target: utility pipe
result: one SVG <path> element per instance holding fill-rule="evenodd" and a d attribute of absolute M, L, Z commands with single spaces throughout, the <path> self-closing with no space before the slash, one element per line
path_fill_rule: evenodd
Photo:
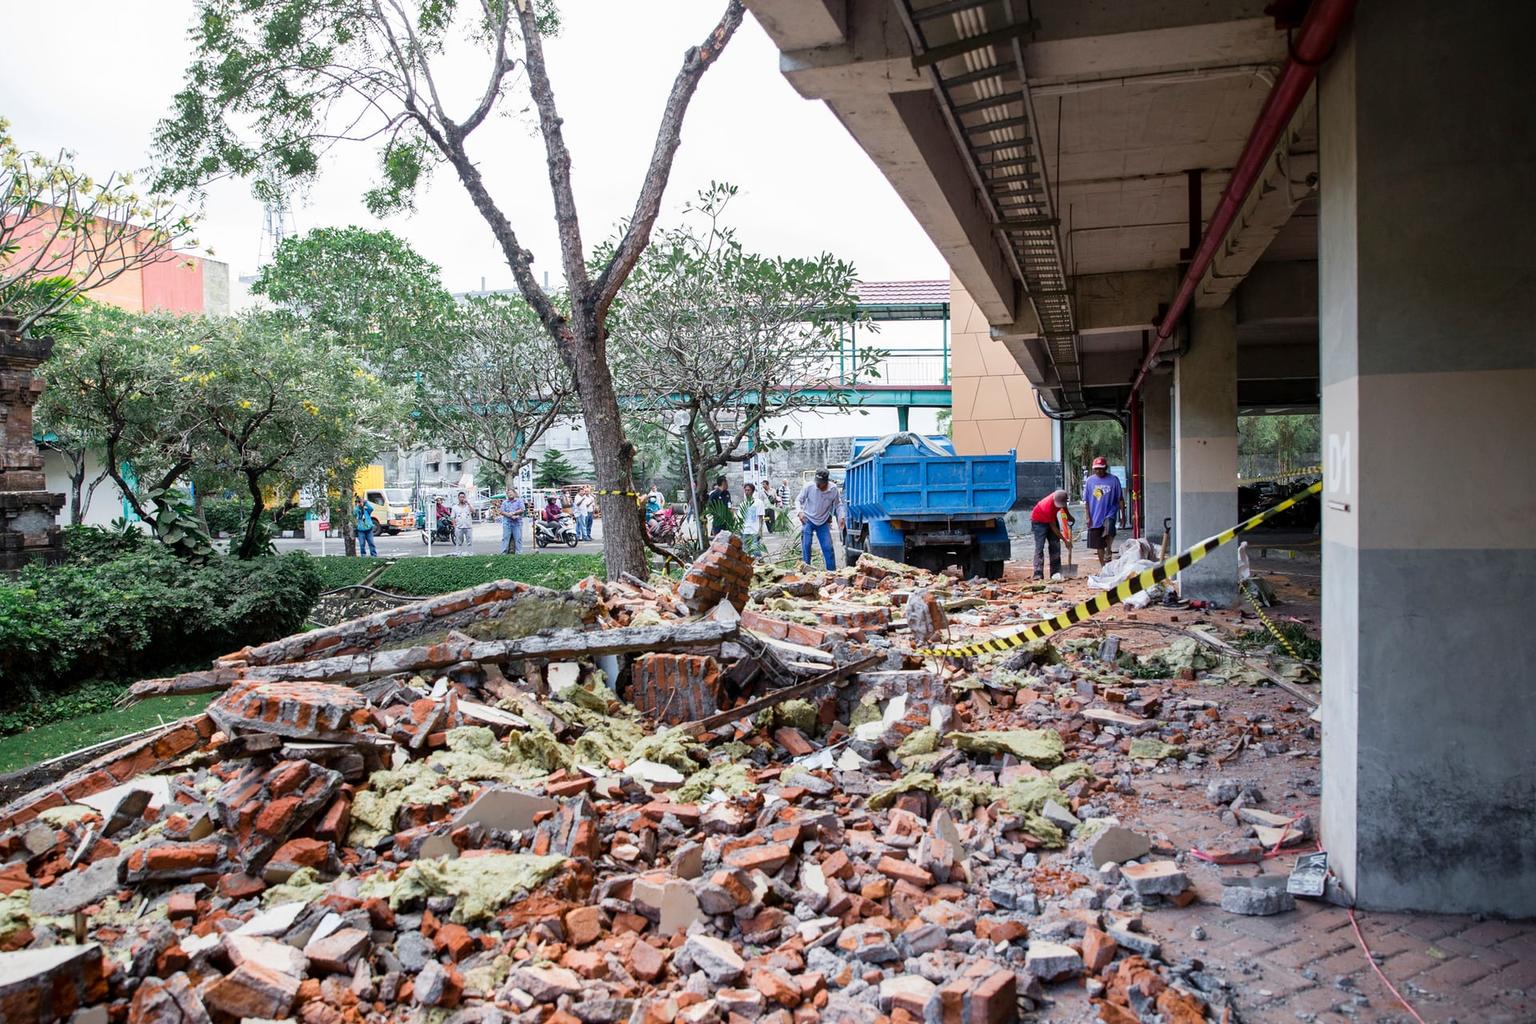
<path fill-rule="evenodd" d="M 1141 538 L 1143 534 L 1143 442 L 1142 405 L 1139 393 L 1133 393 L 1130 400 L 1129 417 L 1129 451 L 1130 524 L 1132 538 Z"/>
<path fill-rule="evenodd" d="M 1354 10 L 1355 0 L 1313 0 L 1290 48 L 1290 53 L 1266 100 L 1174 298 L 1153 335 L 1151 347 L 1133 379 L 1130 391 L 1135 395 L 1154 365 L 1163 343 L 1169 339 L 1221 245 L 1279 141 Z"/>

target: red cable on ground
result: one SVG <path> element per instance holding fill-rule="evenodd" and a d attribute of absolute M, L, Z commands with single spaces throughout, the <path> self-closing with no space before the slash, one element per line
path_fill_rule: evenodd
<path fill-rule="evenodd" d="M 1367 963 L 1385 986 L 1409 1013 L 1418 1024 L 1428 1024 L 1388 978 L 1376 962 L 1359 926 L 1353 907 L 1346 907 L 1347 914 L 1356 938 L 1364 954 Z M 1219 863 L 1201 850 L 1191 848 L 1190 855 L 1201 861 L 1215 864 Z M 1280 841 L 1276 843 L 1275 847 L 1262 855 L 1263 860 L 1281 855 L 1280 847 L 1286 837 L 1283 833 Z M 1288 831 L 1290 824 L 1300 819 L 1300 814 L 1282 827 Z M 1314 849 L 1321 852 L 1322 848 L 1319 842 Z M 1294 855 L 1294 850 L 1287 853 Z"/>
<path fill-rule="evenodd" d="M 1365 954 L 1366 960 L 1380 980 L 1397 999 L 1418 1024 L 1428 1024 L 1392 983 L 1376 963 L 1360 928 L 1353 907 L 1348 907 L 1347 912 L 1352 928 L 1361 948 Z"/>

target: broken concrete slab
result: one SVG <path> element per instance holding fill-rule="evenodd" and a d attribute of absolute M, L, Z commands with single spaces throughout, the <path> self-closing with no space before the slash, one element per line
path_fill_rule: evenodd
<path fill-rule="evenodd" d="M 119 869 L 126 856 L 120 855 L 100 859 L 86 866 L 59 875 L 50 886 L 31 891 L 31 912 L 44 916 L 57 916 L 69 914 L 105 899 L 119 888 Z"/>
<path fill-rule="evenodd" d="M 1263 875 L 1253 878 L 1223 878 L 1221 906 L 1224 911 L 1243 916 L 1269 916 L 1294 910 L 1296 905 L 1294 896 L 1287 891 L 1287 877 L 1279 875 Z"/>
<path fill-rule="evenodd" d="M 1109 863 L 1123 863 L 1146 856 L 1151 850 L 1151 844 L 1147 837 L 1131 830 L 1118 826 L 1108 826 L 1094 833 L 1086 840 L 1085 847 L 1086 854 L 1095 868 L 1100 868 Z"/>
<path fill-rule="evenodd" d="M 94 943 L 81 946 L 60 946 L 0 953 L 0 1020 L 46 1024 L 66 1020 L 78 1009 L 100 1002 L 108 994 L 102 947 Z"/>
<path fill-rule="evenodd" d="M 1156 860 L 1142 864 L 1124 864 L 1121 869 L 1122 876 L 1137 896 L 1177 896 L 1190 886 L 1188 877 L 1174 861 Z"/>

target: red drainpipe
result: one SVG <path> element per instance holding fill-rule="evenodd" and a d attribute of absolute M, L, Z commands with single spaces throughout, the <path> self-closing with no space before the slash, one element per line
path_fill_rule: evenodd
<path fill-rule="evenodd" d="M 1349 23 L 1355 6 L 1354 0 L 1313 0 L 1292 42 L 1291 51 L 1261 111 L 1170 307 L 1160 320 L 1149 350 L 1132 381 L 1133 397 L 1154 365 L 1162 344 L 1169 339 L 1253 187 L 1322 65 L 1331 53 L 1343 28 Z"/>
<path fill-rule="evenodd" d="M 1129 412 L 1129 446 L 1130 524 L 1133 538 L 1140 538 L 1143 534 L 1143 512 L 1142 479 L 1143 469 L 1142 446 L 1142 409 L 1139 393 L 1133 393 L 1130 399 Z"/>

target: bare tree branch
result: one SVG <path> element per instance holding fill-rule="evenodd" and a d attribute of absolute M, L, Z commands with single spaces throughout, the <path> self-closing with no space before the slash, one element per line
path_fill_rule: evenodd
<path fill-rule="evenodd" d="M 594 290 L 594 308 L 597 319 L 602 319 L 647 243 L 656 220 L 675 154 L 680 144 L 684 115 L 702 75 L 716 60 L 742 21 L 744 8 L 740 0 L 728 0 L 724 15 L 703 44 L 687 51 L 664 108 L 651 160 L 626 231 L 608 264 L 600 274 Z"/>

